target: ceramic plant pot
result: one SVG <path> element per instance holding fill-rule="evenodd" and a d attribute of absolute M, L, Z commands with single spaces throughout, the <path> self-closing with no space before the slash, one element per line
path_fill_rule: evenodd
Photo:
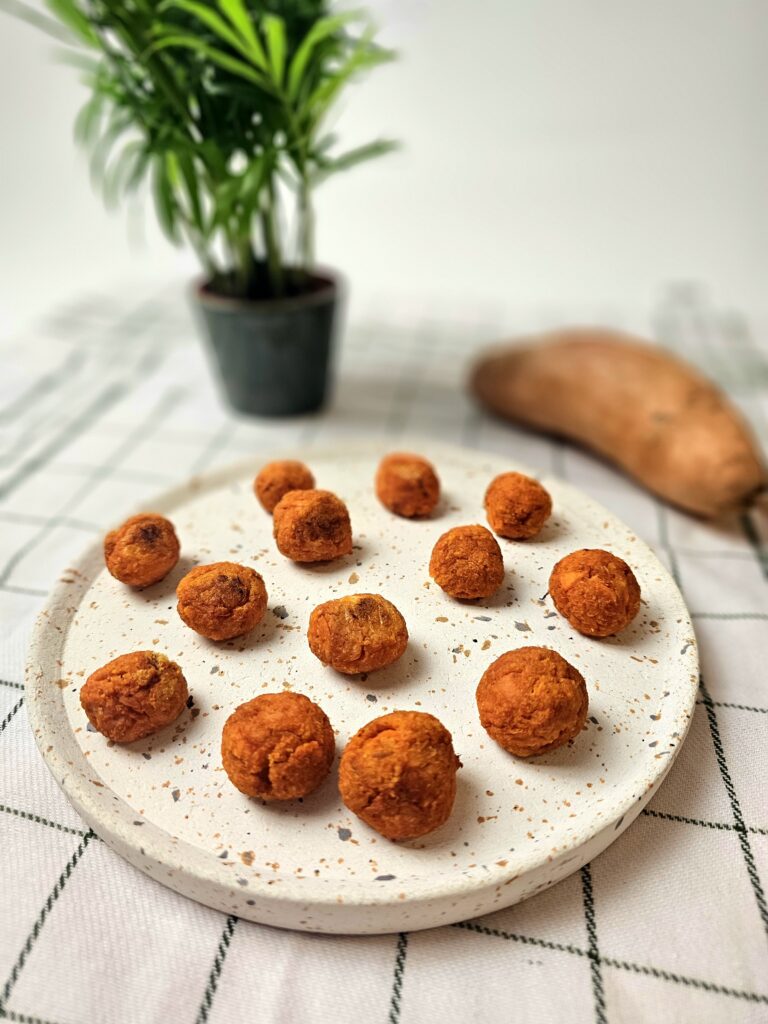
<path fill-rule="evenodd" d="M 286 416 L 314 411 L 323 405 L 328 391 L 329 371 L 340 288 L 338 279 L 330 273 L 316 273 L 309 276 L 309 287 L 299 294 L 277 299 L 245 300 L 216 294 L 205 282 L 196 288 L 195 301 L 203 320 L 209 352 L 224 394 L 233 409 L 242 413 L 261 416 Z"/>

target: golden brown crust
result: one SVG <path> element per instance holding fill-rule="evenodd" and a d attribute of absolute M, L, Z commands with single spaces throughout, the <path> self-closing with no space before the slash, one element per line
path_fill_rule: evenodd
<path fill-rule="evenodd" d="M 80 701 L 92 726 L 115 743 L 129 743 L 155 733 L 175 721 L 184 709 L 189 695 L 186 681 L 180 667 L 163 655 L 152 651 L 139 651 L 120 656 L 92 673 L 81 688 Z"/>
<path fill-rule="evenodd" d="M 493 531 L 498 535 L 508 539 L 521 540 L 533 538 L 539 533 L 552 512 L 552 503 L 550 494 L 538 481 L 526 475 L 516 472 L 508 472 L 499 475 L 491 482 L 486 492 L 484 502 L 488 521 Z"/>
<path fill-rule="evenodd" d="M 404 653 L 408 642 L 408 632 L 404 618 L 395 606 L 378 594 L 356 594 L 329 601 L 317 606 L 310 615 L 308 638 L 310 648 L 318 659 L 338 671 L 347 674 L 373 671 L 390 665 Z"/>
<path fill-rule="evenodd" d="M 556 652 L 544 647 L 525 647 L 503 654 L 491 664 L 482 677 L 476 691 L 476 699 L 481 722 L 491 737 L 505 749 L 516 756 L 527 757 L 556 749 L 577 736 L 585 724 L 588 707 L 587 689 L 582 675 Z"/>
<path fill-rule="evenodd" d="M 421 456 L 415 454 L 402 452 L 393 452 L 383 457 L 378 467 L 375 478 L 375 488 L 377 496 L 381 503 L 392 512 L 403 517 L 412 518 L 429 516 L 439 501 L 440 493 L 440 483 L 434 468 L 430 462 Z"/>
<path fill-rule="evenodd" d="M 455 527 L 443 534 L 433 548 L 429 567 L 430 575 L 445 592 L 456 599 L 471 599 L 489 597 L 496 592 L 503 582 L 504 574 L 503 558 L 497 541 L 487 528 L 477 525 Z"/>
<path fill-rule="evenodd" d="M 304 695 L 289 691 L 263 694 L 239 706 L 228 718 L 223 729 L 221 748 L 223 766 L 230 780 L 237 789 L 249 796 L 269 800 L 288 800 L 306 796 L 317 788 L 328 776 L 335 754 L 335 739 L 329 720 L 320 707 Z"/>
<path fill-rule="evenodd" d="M 302 490 L 314 488 L 315 484 L 314 476 L 307 466 L 302 462 L 294 460 L 276 460 L 265 465 L 259 472 L 254 481 L 254 491 L 258 499 L 266 511 L 271 514 L 275 507 L 285 494 L 293 490 Z"/>
<path fill-rule="evenodd" d="M 143 513 L 131 517 L 117 528 L 107 533 L 104 542 L 104 553 L 106 566 L 111 575 L 123 583 L 136 587 L 145 587 L 158 582 L 165 577 L 178 562 L 180 550 L 179 542 L 172 523 L 160 514 Z"/>
<path fill-rule="evenodd" d="M 456 773 L 461 764 L 453 749 L 451 734 L 434 716 L 423 712 L 396 711 L 369 722 L 350 739 L 341 758 L 339 772 L 339 788 L 345 805 L 372 828 L 390 840 L 415 839 L 441 826 L 450 816 L 456 793 Z"/>
<path fill-rule="evenodd" d="M 280 501 L 273 511 L 273 531 L 277 546 L 282 554 L 296 562 L 311 562 L 326 561 L 348 554 L 352 551 L 352 537 L 349 513 L 344 503 L 333 493 L 323 490 L 308 489 L 288 492 Z"/>
<path fill-rule="evenodd" d="M 588 636 L 603 637 L 620 632 L 634 619 L 640 607 L 640 587 L 631 569 L 622 559 L 602 549 L 582 549 L 567 555 L 554 566 L 549 580 L 549 591 L 556 608 L 576 630 Z"/>
<path fill-rule="evenodd" d="M 218 641 L 232 639 L 248 632 L 262 620 L 267 606 L 267 591 L 262 577 L 254 569 L 232 562 L 218 562 L 194 568 L 182 578 L 177 587 L 177 612 L 188 627 L 209 639 Z"/>

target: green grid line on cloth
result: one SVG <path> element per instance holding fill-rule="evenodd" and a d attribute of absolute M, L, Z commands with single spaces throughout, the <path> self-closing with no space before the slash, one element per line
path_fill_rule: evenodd
<path fill-rule="evenodd" d="M 399 1024 L 401 1011 L 401 999 L 408 944 L 408 933 L 402 932 L 397 935 L 397 941 L 394 965 L 393 978 L 388 1018 L 389 1024 Z"/>
<path fill-rule="evenodd" d="M 22 464 L 7 480 L 0 484 L 0 498 L 5 498 L 15 490 L 31 476 L 43 468 L 57 453 L 65 448 L 76 437 L 96 421 L 100 415 L 113 405 L 119 398 L 128 393 L 129 387 L 127 382 L 121 385 L 114 384 L 106 388 L 77 418 L 74 424 L 70 426 L 67 434 L 51 440 L 44 450 Z"/>
<path fill-rule="evenodd" d="M 750 1002 L 768 1005 L 768 995 L 736 989 L 711 983 L 706 980 L 667 971 L 653 966 L 634 963 L 607 956 L 601 956 L 600 959 L 603 964 L 633 973 L 644 975 L 677 984 Z M 577 957 L 590 958 L 590 951 L 571 944 L 560 943 L 508 932 L 490 927 L 471 921 L 457 922 L 450 927 L 470 931 L 482 935 L 549 950 L 567 953 Z"/>
<path fill-rule="evenodd" d="M 55 1024 L 57 1023 L 37 1016 L 32 1016 L 4 1009 L 0 1009 L 0 1020 L 8 1020 L 20 1024 Z"/>
<path fill-rule="evenodd" d="M 89 832 L 83 837 L 62 871 L 53 888 L 49 894 L 12 968 L 9 976 L 0 994 L 0 1013 L 4 1012 L 9 998 L 17 981 L 32 948 L 41 931 L 50 912 L 62 893 L 68 881 L 90 842 L 95 836 L 94 832 Z"/>
<path fill-rule="evenodd" d="M 136 381 L 157 368 L 165 357 L 166 353 L 162 346 L 152 346 L 131 370 L 120 379 L 100 391 L 95 399 L 68 426 L 66 431 L 53 435 L 42 450 L 22 463 L 7 479 L 0 484 L 0 499 L 5 498 L 12 493 L 31 476 L 43 468 L 61 451 L 91 426 L 120 399 L 129 394 Z"/>
<path fill-rule="evenodd" d="M 754 854 L 750 843 L 741 808 L 727 763 L 720 733 L 718 719 L 702 677 L 700 684 L 706 709 L 717 761 L 730 803 L 747 871 L 767 936 L 768 936 L 768 910 L 765 894 L 755 861 Z"/>
<path fill-rule="evenodd" d="M 0 584 L 0 591 L 13 594 L 17 594 L 43 598 L 48 596 L 48 591 L 39 588 L 25 587 L 16 585 L 4 584 Z"/>
<path fill-rule="evenodd" d="M 87 426 L 88 422 L 107 408 L 129 390 L 129 380 L 109 388 L 78 418 L 74 432 L 71 426 L 66 435 L 53 439 L 43 451 L 22 465 L 0 488 L 0 498 L 6 497 L 30 475 L 41 468 Z M 91 839 L 97 838 L 91 829 L 84 833 L 78 846 L 63 870 L 41 910 L 14 964 L 0 996 L 0 1016 L 8 1016 L 7 1003 L 20 974 L 53 906 L 59 898 Z M 157 425 L 157 417 L 141 420 L 138 427 L 117 448 L 115 454 L 118 458 L 129 451 L 131 446 L 146 437 Z M 3 806 L 3 810 L 16 816 L 30 819 L 64 832 L 70 832 L 70 829 L 36 815 Z M 163 352 L 150 352 L 140 362 L 141 372 L 148 372 L 162 360 Z M 22 696 L 0 725 L 1 734 L 23 704 Z M 108 475 L 110 468 L 107 462 L 95 469 L 88 483 L 93 483 L 97 478 Z M 36 541 L 51 529 L 56 517 L 49 518 L 35 537 Z M 1 576 L 5 585 L 8 576 L 20 558 L 8 562 Z M 169 394 L 180 395 L 180 390 L 174 387 Z M 158 406 L 159 415 L 165 411 Z M 26 550 L 32 550 L 32 546 L 25 545 Z M 73 505 L 77 504 L 78 490 Z"/>
<path fill-rule="evenodd" d="M 700 678 L 700 688 L 707 713 L 710 731 L 716 759 L 731 807 L 741 848 L 747 873 L 766 935 L 768 937 L 768 908 L 764 891 L 757 867 L 739 802 L 727 763 L 721 738 L 716 711 L 705 685 L 703 678 Z M 667 552 L 673 577 L 685 596 L 685 591 L 681 581 L 679 564 L 669 540 L 666 509 L 656 500 L 659 529 L 660 543 Z"/>
<path fill-rule="evenodd" d="M 722 707 L 741 710 L 753 713 L 763 714 L 768 713 L 768 707 L 760 707 L 725 701 L 714 701 L 696 700 L 697 705 L 704 706 Z"/>
<path fill-rule="evenodd" d="M 49 521 L 50 517 L 26 513 L 0 511 L 0 521 L 25 523 L 35 525 L 46 525 Z M 87 532 L 101 533 L 101 527 L 96 524 L 82 521 L 75 518 L 67 517 L 60 517 L 59 523 L 69 527 Z"/>
<path fill-rule="evenodd" d="M 751 515 L 745 512 L 741 518 L 741 522 L 745 535 L 751 546 L 752 550 L 765 578 L 768 580 L 768 552 L 762 545 L 758 533 Z"/>
<path fill-rule="evenodd" d="M 589 947 L 587 953 L 589 959 L 593 997 L 595 1006 L 595 1016 L 596 1024 L 607 1024 L 605 998 L 601 965 L 601 958 L 597 938 L 597 932 L 591 870 L 588 864 L 581 869 L 581 875 L 585 920 Z"/>
<path fill-rule="evenodd" d="M 219 943 L 200 1007 L 194 1024 L 205 1024 L 208 1020 L 221 973 L 229 948 L 234 931 L 239 919 L 233 915 L 228 915 Z"/>
<path fill-rule="evenodd" d="M 46 371 L 0 410 L 0 424 L 10 420 L 17 413 L 28 412 L 36 403 L 37 399 L 55 391 L 66 388 L 69 384 L 72 376 L 81 369 L 85 361 L 85 353 L 80 350 L 73 350 L 69 355 L 62 366 L 53 371 Z"/>
<path fill-rule="evenodd" d="M 0 734 L 5 730 L 24 703 L 24 697 L 22 696 L 11 709 L 0 723 Z"/>
<path fill-rule="evenodd" d="M 115 468 L 135 447 L 154 433 L 159 427 L 164 417 L 170 414 L 184 392 L 174 385 L 163 393 L 145 418 L 120 442 L 106 459 L 96 467 L 93 471 L 67 499 L 58 513 L 49 518 L 27 542 L 21 545 L 0 570 L 0 584 L 6 584 L 17 565 L 40 544 L 71 510 L 75 508 L 92 487 L 109 477 Z"/>
<path fill-rule="evenodd" d="M 43 817 L 32 812 L 24 811 L 20 809 L 0 804 L 0 813 L 8 814 L 19 818 L 37 823 L 64 833 L 85 837 L 89 833 L 83 830 L 77 829 Z"/>

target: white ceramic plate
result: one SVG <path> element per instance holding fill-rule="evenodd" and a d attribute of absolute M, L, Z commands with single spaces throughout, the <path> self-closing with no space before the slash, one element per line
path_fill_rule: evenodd
<path fill-rule="evenodd" d="M 501 542 L 507 573 L 504 587 L 489 601 L 455 602 L 430 581 L 427 562 L 436 537 L 453 525 L 484 521 L 482 501 L 486 485 L 496 473 L 519 467 L 513 460 L 425 442 L 415 447 L 436 462 L 445 495 L 437 515 L 429 521 L 400 520 L 378 505 L 371 482 L 383 447 L 370 445 L 294 454 L 311 465 L 319 485 L 337 492 L 349 505 L 356 544 L 352 556 L 315 567 L 300 567 L 279 556 L 271 537 L 272 522 L 253 498 L 254 460 L 196 479 L 144 506 L 172 518 L 182 542 L 182 561 L 166 580 L 141 592 L 124 587 L 106 573 L 100 544 L 93 545 L 58 583 L 35 628 L 27 680 L 28 709 L 39 747 L 56 779 L 84 819 L 120 855 L 158 881 L 198 901 L 248 919 L 307 931 L 369 933 L 432 927 L 506 907 L 564 878 L 606 848 L 633 820 L 661 782 L 680 748 L 692 715 L 698 678 L 696 646 L 690 619 L 679 591 L 649 548 L 607 511 L 558 479 L 543 479 L 553 496 L 554 514 L 539 539 L 528 543 Z M 338 796 L 336 766 L 321 789 L 303 801 L 266 806 L 235 791 L 220 766 L 219 744 L 223 721 L 240 702 L 284 686 L 305 693 L 324 707 L 337 733 L 338 750 L 363 723 L 394 708 L 429 710 L 449 728 L 462 761 L 455 808 L 448 824 L 422 840 L 394 845 L 349 814 Z M 502 751 L 480 727 L 473 692 L 484 669 L 505 650 L 531 644 L 551 646 L 580 669 L 588 684 L 590 707 L 588 725 L 573 745 L 524 762 Z M 117 655 L 139 649 L 156 649 L 181 663 L 195 701 L 176 724 L 153 737 L 122 748 L 89 731 L 78 690 L 88 674 Z M 305 636 L 310 610 L 322 600 L 352 592 L 380 592 L 400 607 L 410 630 L 410 645 L 398 664 L 367 677 L 346 677 L 320 665 L 308 649 Z M 641 613 L 620 637 L 599 641 L 577 635 L 555 611 L 546 593 L 550 568 L 564 554 L 581 547 L 605 547 L 629 561 L 643 589 Z M 191 565 L 218 560 L 237 560 L 261 571 L 270 595 L 265 621 L 246 638 L 222 644 L 208 642 L 185 627 L 175 612 L 174 586 Z"/>

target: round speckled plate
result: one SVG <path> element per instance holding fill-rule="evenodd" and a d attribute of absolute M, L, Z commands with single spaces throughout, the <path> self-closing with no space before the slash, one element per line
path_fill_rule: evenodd
<path fill-rule="evenodd" d="M 430 582 L 427 567 L 432 544 L 449 526 L 483 521 L 482 497 L 491 476 L 518 466 L 513 460 L 428 443 L 409 444 L 435 461 L 445 493 L 437 515 L 429 521 L 406 521 L 390 515 L 375 499 L 371 481 L 383 447 L 371 445 L 295 453 L 313 468 L 319 485 L 337 492 L 350 508 L 356 547 L 350 557 L 314 567 L 300 567 L 279 556 L 271 538 L 271 521 L 254 499 L 250 484 L 259 463 L 251 461 L 196 479 L 144 506 L 172 517 L 182 542 L 182 561 L 165 581 L 143 591 L 128 590 L 105 572 L 100 544 L 93 545 L 58 583 L 34 631 L 27 682 L 29 713 L 40 749 L 58 782 L 82 816 L 111 847 L 145 873 L 191 898 L 247 919 L 309 931 L 367 933 L 431 927 L 504 908 L 566 877 L 608 846 L 634 819 L 666 774 L 685 736 L 694 705 L 698 674 L 694 632 L 680 592 L 649 548 L 607 511 L 558 479 L 543 479 L 554 499 L 554 515 L 538 540 L 526 543 L 502 542 L 507 574 L 503 588 L 489 601 L 455 603 Z M 250 800 L 231 787 L 220 765 L 219 744 L 224 720 L 239 703 L 282 686 L 304 692 L 325 708 L 337 733 L 338 750 L 363 723 L 394 708 L 419 708 L 436 714 L 451 731 L 462 762 L 456 804 L 449 823 L 421 841 L 388 843 L 349 813 L 339 799 L 335 769 L 321 789 L 307 799 L 278 806 Z M 510 648 L 533 644 L 552 646 L 582 671 L 590 693 L 588 726 L 569 747 L 524 762 L 502 751 L 479 726 L 474 697 L 476 682 L 491 661 Z M 79 687 L 88 673 L 119 654 L 151 647 L 179 661 L 195 701 L 174 726 L 147 740 L 120 748 L 90 730 L 79 703 Z M 320 665 L 308 649 L 305 634 L 310 610 L 324 599 L 356 591 L 379 592 L 394 601 L 406 618 L 411 642 L 399 663 L 368 677 L 346 677 Z M 641 613 L 620 637 L 597 641 L 576 634 L 554 610 L 546 594 L 549 571 L 559 557 L 581 547 L 606 547 L 628 560 L 644 593 Z M 270 594 L 264 622 L 244 639 L 215 645 L 185 628 L 175 612 L 174 586 L 193 564 L 223 559 L 240 561 L 261 571 Z"/>

